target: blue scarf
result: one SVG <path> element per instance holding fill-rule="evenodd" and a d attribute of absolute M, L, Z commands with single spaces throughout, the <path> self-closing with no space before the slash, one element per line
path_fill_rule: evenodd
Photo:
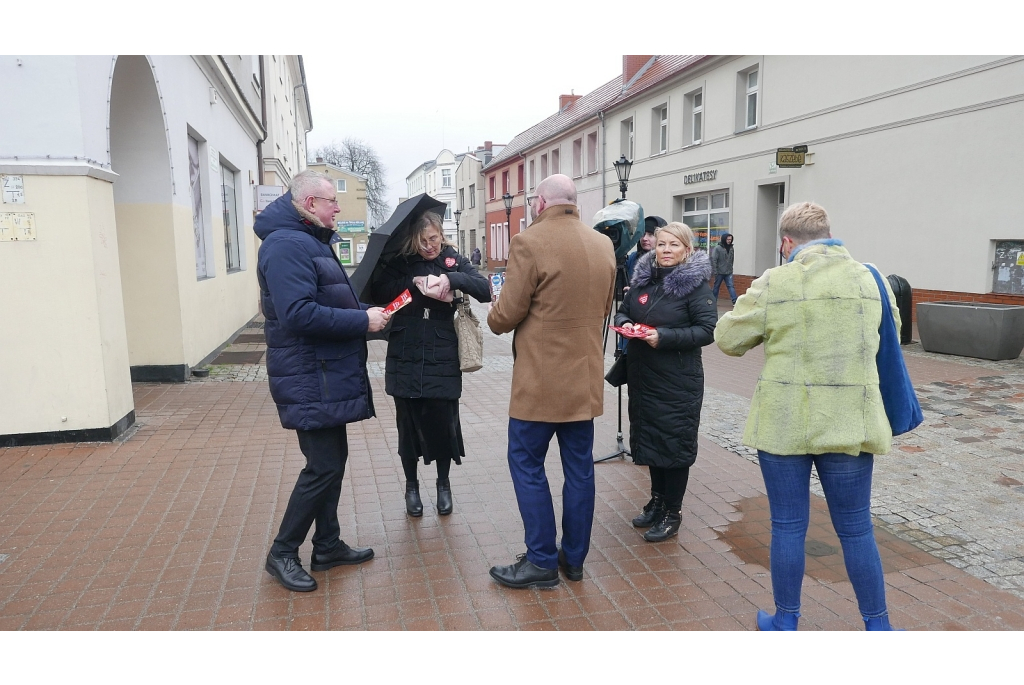
<path fill-rule="evenodd" d="M 820 239 L 814 240 L 796 247 L 791 254 L 787 262 L 792 262 L 798 252 L 807 247 L 815 245 L 838 246 L 844 246 L 843 242 L 841 240 L 833 238 L 828 238 L 824 239 Z"/>

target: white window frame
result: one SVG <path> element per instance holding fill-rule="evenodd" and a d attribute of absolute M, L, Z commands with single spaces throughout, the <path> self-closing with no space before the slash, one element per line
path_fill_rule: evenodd
<path fill-rule="evenodd" d="M 744 102 L 744 130 L 748 130 L 756 128 L 758 124 L 758 97 L 760 81 L 759 74 L 759 67 L 755 67 L 745 74 L 746 92 Z M 751 121 L 751 101 L 753 101 L 753 121 Z M 756 80 L 753 86 L 750 85 L 751 76 Z"/>
<path fill-rule="evenodd" d="M 235 273 L 244 270 L 244 245 L 241 240 L 241 232 L 238 224 L 241 213 L 238 206 L 239 198 L 237 192 L 238 179 L 234 170 L 221 162 L 220 166 L 221 178 L 221 193 L 223 220 L 225 235 L 225 262 L 227 273 Z M 238 261 L 232 265 L 232 249 Z M 227 179 L 231 182 L 230 186 L 226 183 Z"/>
<path fill-rule="evenodd" d="M 448 188 L 452 187 L 452 176 L 451 169 L 441 169 L 442 179 L 442 188 Z"/>
<path fill-rule="evenodd" d="M 554 148 L 551 153 L 551 174 L 557 174 L 561 173 L 560 166 L 560 148 Z"/>
<path fill-rule="evenodd" d="M 347 179 L 336 179 L 336 192 L 341 193 L 347 193 Z"/>
<path fill-rule="evenodd" d="M 541 181 L 548 176 L 548 154 L 544 154 L 540 156 L 541 162 L 540 166 L 541 170 Z"/>
<path fill-rule="evenodd" d="M 727 188 L 719 188 L 685 196 L 682 198 L 682 222 L 690 227 L 694 234 L 694 248 L 709 251 L 718 241 L 712 241 L 711 230 L 718 231 L 718 237 L 730 230 L 732 205 L 730 196 L 732 191 Z M 711 214 L 726 214 L 726 226 L 711 227 Z M 706 227 L 694 227 L 692 221 L 686 220 L 694 217 L 707 217 Z M 714 209 L 715 197 L 721 197 L 723 206 Z M 694 209 L 687 212 L 686 205 L 687 200 L 694 200 Z M 706 208 L 698 209 L 701 199 L 706 199 Z M 699 233 L 702 229 L 706 231 L 706 235 L 702 239 Z"/>
<path fill-rule="evenodd" d="M 660 149 L 658 154 L 663 154 L 667 152 L 669 144 L 668 135 L 668 106 L 667 103 L 660 107 L 660 118 L 659 139 Z"/>
<path fill-rule="evenodd" d="M 583 147 L 583 137 L 572 140 L 572 178 L 579 178 L 583 176 L 583 156 L 584 152 Z"/>
<path fill-rule="evenodd" d="M 623 120 L 621 129 L 623 132 L 625 140 L 623 145 L 620 146 L 620 153 L 626 156 L 626 158 L 632 161 L 635 157 L 635 117 L 631 117 Z"/>
<path fill-rule="evenodd" d="M 537 181 L 536 180 L 536 173 L 535 160 L 530 158 L 528 165 L 529 183 L 529 189 L 531 190 L 535 189 Z"/>
<path fill-rule="evenodd" d="M 444 221 L 452 221 L 452 203 L 447 201 L 446 208 L 444 214 Z"/>
<path fill-rule="evenodd" d="M 598 173 L 600 164 L 599 161 L 599 135 L 596 130 L 587 134 L 586 139 L 587 151 L 586 149 L 587 163 L 587 173 L 590 174 Z M 591 141 L 593 141 L 593 146 L 591 149 Z"/>
<path fill-rule="evenodd" d="M 476 188 L 475 184 L 469 184 L 470 203 L 469 208 L 476 208 Z"/>
<path fill-rule="evenodd" d="M 691 117 L 691 144 L 696 145 L 702 143 L 704 118 L 703 117 L 703 87 L 691 95 L 692 108 Z"/>

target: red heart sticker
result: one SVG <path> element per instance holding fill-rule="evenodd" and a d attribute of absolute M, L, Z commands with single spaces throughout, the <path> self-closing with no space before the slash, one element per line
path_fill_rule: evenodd
<path fill-rule="evenodd" d="M 638 299 L 639 303 L 642 305 L 646 305 L 647 302 L 649 298 L 649 294 L 642 294 Z"/>
<path fill-rule="evenodd" d="M 445 259 L 445 263 L 446 267 L 450 268 L 454 267 L 456 263 L 456 259 L 453 257 L 449 257 Z"/>

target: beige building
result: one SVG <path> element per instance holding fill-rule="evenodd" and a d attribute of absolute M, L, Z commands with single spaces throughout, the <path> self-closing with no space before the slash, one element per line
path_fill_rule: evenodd
<path fill-rule="evenodd" d="M 0 58 L 0 92 L 5 93 L 4 122 L 0 129 L 0 292 L 0 350 L 0 387 L 7 402 L 0 416 L 0 445 L 115 438 L 135 421 L 131 381 L 182 381 L 257 314 L 258 288 L 255 277 L 254 190 L 261 174 L 257 146 L 264 139 L 263 106 L 264 81 L 258 56 L 91 56 Z M 304 139 L 304 131 L 295 129 L 293 140 Z"/>
<path fill-rule="evenodd" d="M 1024 264 L 1016 264 L 1024 250 L 1024 196 L 1017 187 L 1024 174 L 1024 57 L 673 56 L 624 56 L 624 73 L 513 139 L 496 161 L 522 156 L 527 166 L 527 187 L 556 170 L 574 177 L 584 220 L 619 195 L 613 164 L 621 155 L 633 161 L 627 194 L 649 213 L 690 224 L 704 249 L 713 245 L 725 231 L 735 234 L 737 282 L 742 285 L 778 262 L 777 221 L 782 207 L 810 199 L 828 208 L 835 235 L 844 240 L 854 257 L 909 279 L 916 299 L 994 299 L 998 293 L 1024 294 Z M 777 164 L 777 151 L 806 145 L 801 165 L 788 169 Z"/>
<path fill-rule="evenodd" d="M 456 206 L 458 213 L 458 247 L 460 254 L 470 257 L 474 249 L 479 248 L 482 254 L 486 252 L 483 243 L 485 232 L 485 219 L 481 170 L 483 165 L 483 160 L 473 153 L 466 153 L 462 157 L 455 173 Z"/>
<path fill-rule="evenodd" d="M 366 178 L 331 164 L 323 162 L 318 158 L 316 163 L 308 164 L 308 169 L 326 174 L 334 180 L 339 211 L 335 219 L 335 228 L 341 239 L 335 246 L 339 260 L 343 265 L 350 266 L 358 265 L 365 253 L 368 237 L 369 216 L 366 195 Z"/>

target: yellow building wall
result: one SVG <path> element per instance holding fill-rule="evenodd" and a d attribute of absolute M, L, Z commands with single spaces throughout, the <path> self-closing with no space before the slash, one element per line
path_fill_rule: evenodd
<path fill-rule="evenodd" d="M 24 176 L 25 204 L 0 206 L 0 210 L 32 213 L 37 239 L 0 243 L 0 350 L 0 395 L 4 402 L 0 417 L 0 435 L 101 428 L 109 427 L 133 410 L 118 256 L 118 244 L 111 183 L 85 176 Z"/>

